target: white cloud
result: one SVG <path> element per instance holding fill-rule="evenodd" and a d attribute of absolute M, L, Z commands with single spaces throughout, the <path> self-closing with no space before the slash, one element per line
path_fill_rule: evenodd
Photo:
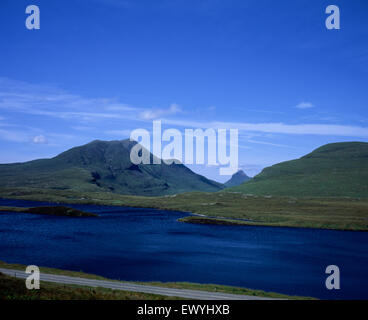
<path fill-rule="evenodd" d="M 180 106 L 174 103 L 170 105 L 171 106 L 167 109 L 163 109 L 147 110 L 144 111 L 139 114 L 140 119 L 147 120 L 153 120 L 163 116 L 176 114 L 177 113 L 181 112 L 181 110 Z"/>
<path fill-rule="evenodd" d="M 297 105 L 295 107 L 299 109 L 307 109 L 315 107 L 314 104 L 313 104 L 310 102 L 302 102 Z"/>
<path fill-rule="evenodd" d="M 47 140 L 45 136 L 43 135 L 36 135 L 38 136 L 34 136 L 32 139 L 32 142 L 36 144 L 46 144 L 47 142 Z"/>

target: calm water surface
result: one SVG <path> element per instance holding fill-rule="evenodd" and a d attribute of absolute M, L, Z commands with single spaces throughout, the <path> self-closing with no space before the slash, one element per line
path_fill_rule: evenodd
<path fill-rule="evenodd" d="M 158 210 L 121 207 L 82 205 L 68 205 L 75 208 L 100 214 L 99 218 L 73 218 L 26 214 L 0 213 L 0 259 L 7 262 L 37 265 L 88 272 L 116 279 L 144 281 L 181 281 L 222 284 L 246 287 L 289 294 L 312 296 L 322 298 L 368 299 L 368 232 L 355 232 L 271 227 L 198 225 L 179 223 L 176 219 L 188 215 L 184 213 Z M 341 274 L 341 289 L 329 291 L 325 286 L 325 267 L 332 264 L 339 265 Z M 49 203 L 0 199 L 0 206 L 33 206 L 45 205 Z"/>

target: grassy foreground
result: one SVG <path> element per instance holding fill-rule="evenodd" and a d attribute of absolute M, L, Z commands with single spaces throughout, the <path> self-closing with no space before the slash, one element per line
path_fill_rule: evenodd
<path fill-rule="evenodd" d="M 0 273 L 0 299 L 49 299 L 65 300 L 78 299 L 119 300 L 141 300 L 145 299 L 150 300 L 164 300 L 183 299 L 152 294 L 140 293 L 100 288 L 91 288 L 83 286 L 68 285 L 44 282 L 41 282 L 41 290 L 26 290 L 24 280 L 7 276 Z M 245 288 L 211 284 L 202 284 L 182 282 L 128 282 L 137 284 L 148 285 L 170 288 L 199 290 L 211 292 L 218 292 L 234 294 L 239 294 L 252 296 L 299 300 L 314 299 L 310 297 L 292 296 L 288 295 Z M 71 276 L 92 279 L 114 281 L 119 280 L 113 280 L 99 276 L 82 272 L 70 271 L 52 268 L 40 267 L 41 273 Z M 24 271 L 26 266 L 18 264 L 11 264 L 0 261 L 0 268 L 14 269 Z"/>
<path fill-rule="evenodd" d="M 0 273 L 0 300 L 173 300 L 178 298 L 164 296 L 144 293 L 132 292 L 102 288 L 96 288 L 71 285 L 64 285 L 46 282 L 42 282 L 39 290 L 28 290 L 25 286 L 24 280 L 8 276 Z"/>
<path fill-rule="evenodd" d="M 285 197 L 261 196 L 231 192 L 222 192 L 212 193 L 196 192 L 160 197 L 127 196 L 113 193 L 79 192 L 64 190 L 58 190 L 27 188 L 0 188 L 0 197 L 24 200 L 31 200 L 48 201 L 56 203 L 72 203 L 106 205 L 141 207 L 181 211 L 204 215 L 209 219 L 216 219 L 221 222 L 225 219 L 234 219 L 231 224 L 317 228 L 362 231 L 368 231 L 368 199 L 362 198 L 349 198 Z M 210 223 L 214 221 L 206 221 Z"/>

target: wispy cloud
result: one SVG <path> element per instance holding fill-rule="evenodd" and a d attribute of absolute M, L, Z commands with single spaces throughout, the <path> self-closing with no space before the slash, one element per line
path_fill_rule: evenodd
<path fill-rule="evenodd" d="M 255 132 L 272 133 L 298 135 L 319 135 L 343 137 L 368 137 L 368 128 L 366 127 L 344 125 L 324 124 L 296 124 L 272 123 L 254 123 L 232 122 L 201 122 L 181 120 L 163 119 L 163 123 L 190 128 L 212 128 L 237 129 L 244 132 Z"/>
<path fill-rule="evenodd" d="M 250 139 L 248 140 L 247 141 L 251 143 L 258 144 L 273 146 L 280 147 L 284 147 L 288 148 L 291 147 L 291 146 L 283 144 L 274 143 L 262 141 Z"/>
<path fill-rule="evenodd" d="M 263 122 L 259 123 L 241 122 L 207 121 L 196 121 L 181 119 L 172 119 L 171 116 L 182 112 L 180 106 L 174 103 L 166 109 L 149 109 L 133 107 L 111 98 L 87 98 L 61 90 L 61 89 L 45 85 L 35 85 L 29 83 L 0 78 L 0 108 L 10 113 L 16 112 L 22 115 L 29 114 L 39 116 L 52 117 L 68 121 L 68 128 L 82 128 L 91 127 L 91 122 L 98 122 L 101 132 L 117 136 L 125 137 L 130 135 L 126 129 L 127 121 L 139 121 L 148 123 L 155 119 L 162 119 L 163 123 L 173 126 L 188 128 L 211 128 L 238 129 L 242 133 L 282 134 L 295 135 L 315 135 L 339 137 L 368 137 L 368 128 L 363 126 L 334 124 L 308 123 L 290 124 L 279 122 Z M 49 133 L 39 132 L 26 134 L 19 131 L 2 131 L 1 137 L 18 141 L 37 136 L 42 134 L 49 139 Z M 106 120 L 119 120 L 107 131 L 101 126 L 106 126 Z M 301 102 L 298 107 L 305 108 L 313 106 L 310 102 Z M 269 143 L 256 140 L 248 142 L 263 144 Z M 98 132 L 96 131 L 93 138 L 98 138 Z M 123 130 L 119 129 L 123 126 Z"/>
<path fill-rule="evenodd" d="M 72 94 L 58 88 L 45 85 L 36 85 L 25 82 L 8 79 L 0 77 L 0 109 L 6 110 L 13 113 L 15 112 L 32 115 L 57 118 L 64 120 L 75 120 L 74 126 L 86 126 L 85 123 L 110 120 L 150 121 L 160 117 L 172 115 L 183 112 L 178 104 L 173 103 L 166 109 L 158 109 L 135 107 L 126 104 L 112 98 L 87 98 L 76 94 Z"/>
<path fill-rule="evenodd" d="M 29 142 L 30 140 L 30 136 L 21 131 L 12 130 L 4 129 L 0 129 L 0 139 L 3 140 L 11 142 L 18 142 L 16 143 L 25 142 Z"/>
<path fill-rule="evenodd" d="M 122 103 L 114 99 L 106 98 L 86 98 L 79 95 L 69 93 L 58 88 L 42 85 L 36 85 L 25 82 L 17 81 L 5 78 L 0 78 L 0 108 L 5 109 L 11 112 L 19 112 L 23 114 L 46 116 L 63 119 L 78 119 L 84 121 L 89 121 L 109 119 L 132 119 L 136 113 L 141 111 L 142 109 L 135 108 Z"/>
<path fill-rule="evenodd" d="M 131 131 L 132 130 L 107 130 L 109 131 L 105 131 L 105 133 L 111 135 L 116 136 L 120 138 L 126 138 L 130 137 Z"/>
<path fill-rule="evenodd" d="M 313 108 L 316 106 L 310 102 L 301 102 L 295 106 L 296 108 L 301 109 L 306 109 Z"/>
<path fill-rule="evenodd" d="M 140 113 L 139 116 L 141 119 L 146 120 L 152 120 L 157 119 L 161 117 L 169 115 L 173 115 L 181 112 L 182 111 L 179 105 L 178 105 L 174 103 L 170 105 L 171 106 L 167 109 L 158 109 L 146 110 Z"/>
<path fill-rule="evenodd" d="M 102 4 L 102 5 L 106 5 L 118 8 L 128 8 L 132 6 L 135 2 L 133 2 L 125 0 L 78 0 L 81 1 L 88 2 L 90 1 Z"/>
<path fill-rule="evenodd" d="M 21 128 L 17 126 L 10 126 L 7 128 L 0 128 L 0 140 L 17 143 L 33 144 L 42 145 L 54 146 L 58 146 L 62 145 L 67 142 L 79 142 L 85 140 L 85 138 L 81 136 L 77 136 L 72 134 L 68 134 L 51 132 L 46 133 L 42 130 L 37 128 L 28 127 L 26 126 Z"/>

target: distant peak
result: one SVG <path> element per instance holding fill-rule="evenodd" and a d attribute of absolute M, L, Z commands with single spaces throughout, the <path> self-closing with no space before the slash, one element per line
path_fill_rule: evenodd
<path fill-rule="evenodd" d="M 233 174 L 231 178 L 225 184 L 226 187 L 230 187 L 239 185 L 251 179 L 250 177 L 246 175 L 246 174 L 243 170 L 239 170 L 234 174 Z"/>
<path fill-rule="evenodd" d="M 236 175 L 241 176 L 247 176 L 245 172 L 243 170 L 239 170 L 234 174 L 232 175 L 234 176 Z"/>

